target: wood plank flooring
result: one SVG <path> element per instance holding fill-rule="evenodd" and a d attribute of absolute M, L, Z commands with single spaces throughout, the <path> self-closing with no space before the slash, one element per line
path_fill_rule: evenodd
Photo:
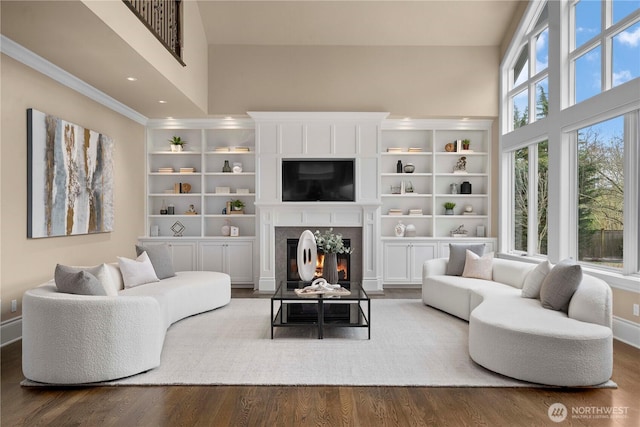
<path fill-rule="evenodd" d="M 613 380 L 618 383 L 619 389 L 556 389 L 385 387 L 303 387 L 207 386 L 23 388 L 18 384 L 23 378 L 21 370 L 21 342 L 11 344 L 1 349 L 1 425 L 6 427 L 21 426 L 316 426 L 589 426 L 640 426 L 640 350 L 615 340 Z M 563 403 L 570 414 L 563 423 L 553 423 L 547 415 L 548 407 L 554 403 Z M 419 298 L 419 289 L 391 289 L 373 298 Z M 627 413 L 615 417 L 587 416 L 586 411 L 607 411 L 611 408 Z M 269 297 L 255 294 L 250 290 L 233 289 L 233 297 Z M 574 410 L 583 414 L 571 415 Z"/>

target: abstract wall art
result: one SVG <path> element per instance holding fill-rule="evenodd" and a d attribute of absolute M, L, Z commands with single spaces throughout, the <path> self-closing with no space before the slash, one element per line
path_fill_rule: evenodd
<path fill-rule="evenodd" d="M 28 224 L 27 237 L 35 238 L 76 235 L 109 232 L 113 231 L 114 214 L 113 199 L 114 176 L 113 171 L 113 140 L 107 136 L 34 109 L 27 109 L 28 166 Z"/>

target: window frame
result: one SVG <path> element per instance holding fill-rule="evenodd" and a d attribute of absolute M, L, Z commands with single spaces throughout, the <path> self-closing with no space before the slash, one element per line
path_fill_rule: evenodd
<path fill-rule="evenodd" d="M 640 162 L 640 77 L 613 87 L 611 45 L 603 56 L 608 64 L 603 77 L 607 89 L 576 104 L 571 102 L 573 94 L 569 89 L 574 86 L 573 60 L 594 46 L 593 41 L 607 40 L 612 44 L 613 37 L 640 19 L 640 11 L 636 11 L 613 25 L 605 26 L 612 21 L 611 1 L 603 0 L 606 11 L 603 15 L 603 31 L 577 49 L 570 49 L 573 45 L 573 0 L 530 2 L 504 56 L 500 69 L 499 198 L 499 218 L 498 249 L 502 256 L 524 258 L 548 258 L 552 263 L 570 257 L 577 259 L 577 130 L 622 115 L 624 116 L 625 159 L 624 238 L 624 269 L 605 269 L 588 263 L 582 264 L 586 270 L 624 288 L 640 291 L 640 217 L 640 174 L 637 169 Z M 538 160 L 532 161 L 532 156 L 537 156 L 537 150 L 530 148 L 547 139 L 549 155 L 549 197 L 547 211 L 549 222 L 546 256 L 534 253 L 538 234 L 531 234 L 539 225 L 529 226 L 528 249 L 526 254 L 514 252 L 513 157 L 515 150 L 529 146 L 529 173 L 538 168 Z M 526 87 L 534 87 L 542 72 L 534 75 L 516 87 L 511 87 L 513 80 L 512 68 L 524 45 L 531 42 L 544 28 L 541 24 L 532 29 L 545 5 L 549 8 L 546 22 L 549 29 L 549 63 L 546 72 L 549 88 L 547 117 L 535 120 L 535 96 L 529 96 L 529 124 L 513 130 L 511 96 Z M 535 186 L 529 185 L 529 221 L 537 221 L 534 206 L 537 210 L 537 181 Z M 529 67 L 535 67 L 529 57 Z"/>

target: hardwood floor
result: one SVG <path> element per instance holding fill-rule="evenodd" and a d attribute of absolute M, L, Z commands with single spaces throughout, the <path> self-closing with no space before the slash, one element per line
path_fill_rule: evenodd
<path fill-rule="evenodd" d="M 19 384 L 22 379 L 20 342 L 5 346 L 1 352 L 1 426 L 7 426 L 286 426 L 464 426 L 469 425 L 492 426 L 537 426 L 548 425 L 597 426 L 640 426 L 640 350 L 615 340 L 613 380 L 618 383 L 619 389 L 544 389 L 413 387 L 306 387 L 202 386 L 23 388 Z M 559 402 L 567 407 L 569 415 L 564 422 L 555 424 L 547 415 L 548 406 Z M 419 298 L 419 289 L 391 289 L 373 298 Z M 254 293 L 250 290 L 233 289 L 233 297 L 269 297 Z M 603 414 L 614 409 L 618 414 L 607 418 Z"/>

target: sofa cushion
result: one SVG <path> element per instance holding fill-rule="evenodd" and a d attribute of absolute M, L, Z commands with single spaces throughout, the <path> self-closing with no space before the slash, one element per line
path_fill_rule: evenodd
<path fill-rule="evenodd" d="M 106 274 L 106 269 L 104 265 L 85 269 L 66 266 L 57 264 L 54 275 L 56 286 L 59 292 L 83 295 L 106 296 L 107 292 L 100 280 L 96 276 L 102 271 Z"/>
<path fill-rule="evenodd" d="M 123 278 L 125 288 L 129 288 L 152 282 L 158 282 L 159 280 L 156 275 L 155 271 L 146 252 L 144 252 L 134 260 L 122 257 L 117 257 L 120 268 Z"/>
<path fill-rule="evenodd" d="M 82 295 L 98 295 L 117 296 L 118 292 L 109 271 L 107 264 L 102 264 L 91 267 L 79 267 L 75 266 L 71 267 L 58 264 L 54 274 L 54 280 L 59 292 Z M 100 289 L 95 288 L 95 284 L 88 275 L 92 276 L 98 281 Z M 81 272 L 87 272 L 88 274 L 77 274 Z"/>
<path fill-rule="evenodd" d="M 484 255 L 485 244 L 449 244 L 450 249 L 449 256 L 449 260 L 447 264 L 446 274 L 449 275 L 458 276 L 462 275 L 464 269 L 466 257 L 466 250 L 469 250 L 480 256 Z"/>
<path fill-rule="evenodd" d="M 582 281 L 582 271 L 580 265 L 576 264 L 572 259 L 567 259 L 556 264 L 545 278 L 542 284 L 540 292 L 540 297 L 543 307 L 548 309 L 568 312 L 568 308 L 571 298 Z"/>
<path fill-rule="evenodd" d="M 531 298 L 540 299 L 540 290 L 543 282 L 546 277 L 551 270 L 552 266 L 548 260 L 538 264 L 527 276 L 524 282 L 521 296 L 524 298 Z"/>
<path fill-rule="evenodd" d="M 486 280 L 492 280 L 492 270 L 493 252 L 480 256 L 477 255 L 470 250 L 466 250 L 466 259 L 464 269 L 462 275 L 463 277 L 472 278 L 476 278 Z"/>
<path fill-rule="evenodd" d="M 171 254 L 167 244 L 158 244 L 154 245 L 149 245 L 145 246 L 141 245 L 136 245 L 136 255 L 139 256 L 145 251 L 148 255 L 155 272 L 158 279 L 163 279 L 175 276 L 175 274 Z"/>

